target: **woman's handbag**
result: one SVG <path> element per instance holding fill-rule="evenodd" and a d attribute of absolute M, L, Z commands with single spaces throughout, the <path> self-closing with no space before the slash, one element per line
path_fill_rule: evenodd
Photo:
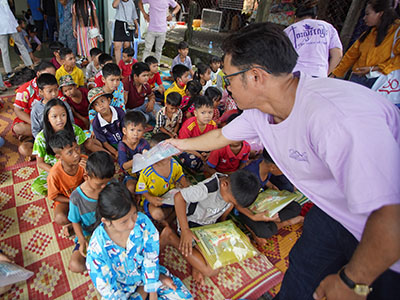
<path fill-rule="evenodd" d="M 400 104 L 400 69 L 393 71 L 386 75 L 380 75 L 371 88 L 373 90 L 384 96 L 394 104 Z M 391 54 L 391 58 L 395 57 L 394 52 L 393 52 L 395 44 L 400 37 L 398 37 L 398 33 L 400 29 L 400 25 L 395 33 L 392 48 Z"/>

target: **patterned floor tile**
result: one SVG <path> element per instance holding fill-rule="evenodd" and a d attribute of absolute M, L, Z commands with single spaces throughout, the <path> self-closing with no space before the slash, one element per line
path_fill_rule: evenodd
<path fill-rule="evenodd" d="M 19 234 L 18 220 L 16 211 L 15 207 L 0 212 L 0 239 L 3 239 Z"/>
<path fill-rule="evenodd" d="M 101 297 L 95 288 L 92 282 L 90 281 L 89 281 L 72 290 L 72 293 L 73 299 L 92 300 L 99 300 L 102 298 Z"/>
<path fill-rule="evenodd" d="M 12 260 L 19 265 L 23 266 L 24 265 L 23 254 L 22 255 L 20 236 L 16 235 L 0 241 L 0 248 L 6 256 L 7 256 Z"/>
<path fill-rule="evenodd" d="M 18 283 L 13 285 L 11 289 L 8 293 L 1 295 L 0 296 L 0 300 L 16 300 L 20 299 L 22 300 L 29 299 L 28 292 L 28 290 L 26 282 L 20 282 Z"/>
<path fill-rule="evenodd" d="M 72 246 L 60 252 L 63 264 L 65 267 L 65 272 L 67 276 L 71 289 L 72 290 L 77 288 L 83 284 L 83 283 L 91 281 L 88 272 L 86 271 L 83 273 L 75 273 L 71 272 L 68 268 L 69 263 L 72 253 L 74 246 Z"/>
<path fill-rule="evenodd" d="M 5 186 L 0 188 L 0 211 L 5 210 L 9 208 L 14 207 L 16 206 L 15 201 L 14 194 L 14 190 L 13 185 L 8 185 L 10 186 Z"/>
<path fill-rule="evenodd" d="M 36 167 L 27 166 L 15 170 L 13 171 L 13 175 L 14 183 L 18 183 L 24 181 L 30 180 L 31 179 L 35 179 L 39 174 Z"/>
<path fill-rule="evenodd" d="M 15 196 L 16 206 L 19 206 L 36 201 L 44 197 L 39 195 L 34 194 L 31 190 L 31 184 L 33 180 L 34 179 L 27 181 L 25 181 L 21 182 L 14 185 Z"/>
<path fill-rule="evenodd" d="M 51 222 L 50 214 L 47 207 L 46 200 L 43 198 L 39 200 L 17 207 L 17 212 L 20 224 L 20 232 L 22 233 L 32 229 L 46 224 Z"/>
<path fill-rule="evenodd" d="M 0 187 L 8 186 L 13 184 L 12 171 L 3 171 L 0 175 Z"/>
<path fill-rule="evenodd" d="M 75 245 L 74 238 L 75 237 L 64 237 L 63 232 L 63 227 L 53 222 L 51 225 L 52 225 L 55 233 L 55 237 L 58 244 L 60 250 L 63 250 L 70 247 Z"/>

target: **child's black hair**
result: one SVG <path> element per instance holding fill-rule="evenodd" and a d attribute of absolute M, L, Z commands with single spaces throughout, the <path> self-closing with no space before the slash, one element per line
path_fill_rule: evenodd
<path fill-rule="evenodd" d="M 182 77 L 186 72 L 189 72 L 189 68 L 184 65 L 180 64 L 176 65 L 172 68 L 172 74 L 175 82 L 176 82 L 178 78 Z"/>
<path fill-rule="evenodd" d="M 47 154 L 54 155 L 54 153 L 48 142 L 50 139 L 55 133 L 53 128 L 49 121 L 48 115 L 51 108 L 55 106 L 60 106 L 64 108 L 67 116 L 67 121 L 65 127 L 63 129 L 68 131 L 74 135 L 74 132 L 69 112 L 66 106 L 63 101 L 57 98 L 54 98 L 49 101 L 45 106 L 43 114 L 43 132 L 46 143 L 46 150 Z"/>
<path fill-rule="evenodd" d="M 66 130 L 60 130 L 51 136 L 48 143 L 51 148 L 55 154 L 57 149 L 61 150 L 68 146 L 72 146 L 75 141 L 75 139 L 74 135 L 70 132 Z"/>
<path fill-rule="evenodd" d="M 129 57 L 133 57 L 135 54 L 135 52 L 133 48 L 131 47 L 127 47 L 129 48 L 124 48 L 122 52 L 123 53 L 124 53 Z"/>
<path fill-rule="evenodd" d="M 38 30 L 36 26 L 31 24 L 28 24 L 26 27 L 26 31 L 28 34 L 31 33 L 37 33 L 37 29 Z"/>
<path fill-rule="evenodd" d="M 214 87 L 210 86 L 212 87 L 208 87 L 205 92 L 204 95 L 210 99 L 210 100 L 214 101 L 214 100 L 222 97 L 222 93 L 221 92 L 218 88 Z"/>
<path fill-rule="evenodd" d="M 170 138 L 171 137 L 167 134 L 162 132 L 160 132 L 155 134 L 151 137 L 150 142 L 150 144 L 155 145 L 161 142 Z"/>
<path fill-rule="evenodd" d="M 229 175 L 230 189 L 232 194 L 236 201 L 239 206 L 243 207 L 247 207 L 251 205 L 256 199 L 261 187 L 258 177 L 253 173 L 247 170 L 240 169 Z"/>
<path fill-rule="evenodd" d="M 178 50 L 187 49 L 189 48 L 189 46 L 187 42 L 186 41 L 182 41 L 178 43 L 177 48 Z"/>
<path fill-rule="evenodd" d="M 104 66 L 105 63 L 109 61 L 112 61 L 113 59 L 110 55 L 106 53 L 102 53 L 99 57 L 98 59 L 100 66 Z"/>
<path fill-rule="evenodd" d="M 41 74 L 37 79 L 37 85 L 39 89 L 43 90 L 45 86 L 49 86 L 56 85 L 58 86 L 58 83 L 56 78 L 54 75 L 47 73 L 43 73 L 45 74 Z"/>
<path fill-rule="evenodd" d="M 269 154 L 264 147 L 262 154 L 263 159 L 266 163 L 270 163 L 275 164 L 275 163 Z"/>
<path fill-rule="evenodd" d="M 26 23 L 26 21 L 20 18 L 17 18 L 18 25 L 23 25 L 21 24 Z"/>
<path fill-rule="evenodd" d="M 179 107 L 182 100 L 182 96 L 177 92 L 172 92 L 168 94 L 166 98 L 166 103 L 174 107 Z"/>
<path fill-rule="evenodd" d="M 113 181 L 106 185 L 100 193 L 96 209 L 96 222 L 87 228 L 88 232 L 93 232 L 100 223 L 102 218 L 112 222 L 121 218 L 127 215 L 134 206 L 137 209 L 136 203 L 133 198 L 131 194 L 124 184 L 120 182 Z"/>
<path fill-rule="evenodd" d="M 95 48 L 90 49 L 89 53 L 91 57 L 94 57 L 98 55 L 103 53 L 103 51 L 98 48 L 95 47 Z"/>
<path fill-rule="evenodd" d="M 131 75 L 133 79 L 134 75 L 139 76 L 144 72 L 149 72 L 150 70 L 149 65 L 143 62 L 136 62 L 132 67 L 132 71 Z"/>
<path fill-rule="evenodd" d="M 198 109 L 204 106 L 206 107 L 213 108 L 213 101 L 205 96 L 199 95 L 197 95 L 191 98 L 194 98 L 193 101 L 195 109 Z"/>
<path fill-rule="evenodd" d="M 103 78 L 107 78 L 109 76 L 119 76 L 121 75 L 121 71 L 117 64 L 113 63 L 109 63 L 103 66 L 102 71 Z"/>
<path fill-rule="evenodd" d="M 222 59 L 220 57 L 216 56 L 212 56 L 210 60 L 210 65 L 213 63 L 221 63 L 222 61 Z"/>
<path fill-rule="evenodd" d="M 188 102 L 185 106 L 181 108 L 182 112 L 186 112 L 192 105 L 194 101 L 196 95 L 199 95 L 202 90 L 202 86 L 200 82 L 197 80 L 192 80 L 188 82 L 186 86 L 186 90 L 189 91 L 190 95 L 190 98 Z"/>
<path fill-rule="evenodd" d="M 98 151 L 89 155 L 86 164 L 86 169 L 88 176 L 93 177 L 100 179 L 112 178 L 115 173 L 115 169 L 114 162 L 111 156 L 107 152 L 103 151 Z"/>
<path fill-rule="evenodd" d="M 49 48 L 51 51 L 53 53 L 57 51 L 60 51 L 62 47 L 63 48 L 64 48 L 64 44 L 58 41 L 54 41 L 49 44 Z"/>
<path fill-rule="evenodd" d="M 143 61 L 150 66 L 152 64 L 158 64 L 158 62 L 157 58 L 156 58 L 153 56 L 149 56 Z"/>
<path fill-rule="evenodd" d="M 128 128 L 126 127 L 130 124 L 134 124 L 135 126 L 140 125 L 142 125 L 144 129 L 146 126 L 146 119 L 143 113 L 142 113 L 138 111 L 128 111 L 125 115 L 123 123 L 124 128 Z"/>
<path fill-rule="evenodd" d="M 193 78 L 199 81 L 200 81 L 200 76 L 205 74 L 209 68 L 210 69 L 211 69 L 210 66 L 203 63 L 199 63 L 195 66 L 197 67 L 197 71 L 194 74 Z"/>
<path fill-rule="evenodd" d="M 44 70 L 48 68 L 51 68 L 56 69 L 54 65 L 50 62 L 46 61 L 43 61 L 39 63 L 39 65 L 35 67 L 35 71 L 36 73 Z"/>
<path fill-rule="evenodd" d="M 70 48 L 64 47 L 59 50 L 60 57 L 61 59 L 65 59 L 67 55 L 73 54 L 73 52 Z"/>

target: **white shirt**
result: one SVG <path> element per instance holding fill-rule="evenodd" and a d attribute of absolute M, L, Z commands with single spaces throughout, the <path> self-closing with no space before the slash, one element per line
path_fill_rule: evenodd
<path fill-rule="evenodd" d="M 18 23 L 13 14 L 11 10 L 7 1 L 8 0 L 0 0 L 0 35 L 16 33 L 17 31 Z"/>

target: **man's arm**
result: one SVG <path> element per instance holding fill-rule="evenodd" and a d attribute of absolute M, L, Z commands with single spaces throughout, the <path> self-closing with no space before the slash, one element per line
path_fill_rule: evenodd
<path fill-rule="evenodd" d="M 120 2 L 120 0 L 114 0 L 112 4 L 112 6 L 115 10 L 117 8 Z"/>
<path fill-rule="evenodd" d="M 343 52 L 342 49 L 338 48 L 331 48 L 329 52 L 329 64 L 328 75 L 333 71 L 340 62 L 343 56 Z"/>
<path fill-rule="evenodd" d="M 144 9 L 142 0 L 139 0 L 138 4 L 139 8 L 143 15 L 144 18 L 148 23 L 150 19 L 149 18 L 149 13 L 148 15 Z"/>
<path fill-rule="evenodd" d="M 351 259 L 345 268 L 345 273 L 353 282 L 371 285 L 375 279 L 397 261 L 400 259 L 400 204 L 395 205 L 387 205 L 373 212 L 368 219 L 363 234 L 362 238 Z M 315 299 L 321 299 L 326 296 L 329 299 L 363 299 L 358 296 L 342 282 L 337 273 L 326 277 L 319 285 L 314 296 Z"/>

